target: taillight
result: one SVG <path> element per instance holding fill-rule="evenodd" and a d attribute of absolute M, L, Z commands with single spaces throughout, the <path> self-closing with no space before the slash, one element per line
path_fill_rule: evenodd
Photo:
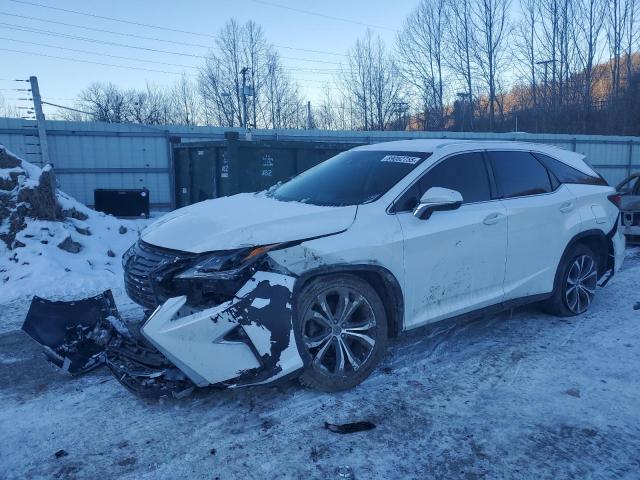
<path fill-rule="evenodd" d="M 621 195 L 617 194 L 612 194 L 607 197 L 609 201 L 615 205 L 619 210 L 621 206 L 621 202 L 622 198 Z"/>

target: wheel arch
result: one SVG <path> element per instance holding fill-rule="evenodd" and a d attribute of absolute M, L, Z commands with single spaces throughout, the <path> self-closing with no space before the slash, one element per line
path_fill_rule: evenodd
<path fill-rule="evenodd" d="M 394 275 L 386 268 L 380 265 L 370 264 L 333 264 L 314 268 L 305 272 L 298 277 L 294 286 L 293 295 L 294 300 L 298 298 L 298 294 L 311 280 L 321 276 L 325 276 L 337 274 L 352 274 L 362 279 L 371 285 L 382 300 L 388 320 L 388 334 L 389 338 L 397 337 L 403 329 L 404 313 L 404 300 L 400 284 Z"/>
<path fill-rule="evenodd" d="M 553 287 L 555 292 L 558 285 L 561 268 L 561 266 L 571 252 L 577 245 L 581 244 L 586 246 L 598 256 L 598 278 L 600 278 L 612 267 L 611 263 L 614 253 L 613 243 L 611 239 L 616 227 L 608 234 L 598 229 L 594 229 L 586 230 L 575 235 L 568 243 L 564 250 L 557 267 Z"/>

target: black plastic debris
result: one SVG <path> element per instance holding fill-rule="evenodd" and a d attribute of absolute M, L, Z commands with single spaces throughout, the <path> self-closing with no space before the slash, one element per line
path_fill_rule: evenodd
<path fill-rule="evenodd" d="M 342 424 L 332 424 L 325 421 L 325 429 L 335 433 L 345 434 L 371 430 L 377 427 L 375 424 L 369 421 L 361 421 L 357 422 Z"/>
<path fill-rule="evenodd" d="M 141 397 L 149 398 L 172 397 L 178 399 L 184 398 L 193 393 L 195 386 L 188 378 L 152 346 L 134 341 L 118 335 L 108 345 L 106 351 L 106 364 L 118 381 L 129 390 Z"/>
<path fill-rule="evenodd" d="M 572 387 L 565 391 L 566 394 L 576 398 L 580 398 L 580 391 L 578 388 Z"/>
<path fill-rule="evenodd" d="M 119 315 L 111 291 L 108 290 L 96 296 L 76 301 L 51 301 L 36 296 L 33 299 L 22 328 L 25 332 L 45 348 L 45 353 L 51 362 L 72 375 L 82 374 L 104 363 L 105 359 L 105 347 L 111 338 L 114 330 L 109 321 L 110 316 L 120 322 Z"/>
<path fill-rule="evenodd" d="M 67 452 L 63 449 L 56 451 L 54 455 L 56 459 L 57 457 L 58 459 L 64 457 L 68 455 L 68 452 Z"/>

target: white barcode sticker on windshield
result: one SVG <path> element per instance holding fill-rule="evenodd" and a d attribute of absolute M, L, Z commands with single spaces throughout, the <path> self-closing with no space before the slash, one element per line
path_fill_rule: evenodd
<path fill-rule="evenodd" d="M 387 155 L 380 160 L 383 162 L 389 162 L 398 163 L 411 164 L 413 165 L 422 159 L 420 157 L 416 157 L 396 155 Z"/>

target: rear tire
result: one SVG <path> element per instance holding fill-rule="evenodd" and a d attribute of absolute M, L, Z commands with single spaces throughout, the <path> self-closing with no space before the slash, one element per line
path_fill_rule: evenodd
<path fill-rule="evenodd" d="M 385 355 L 388 331 L 387 319 L 383 303 L 373 287 L 369 283 L 354 275 L 340 274 L 318 277 L 310 281 L 301 291 L 296 302 L 296 334 L 301 356 L 306 366 L 299 379 L 303 385 L 325 392 L 336 392 L 352 388 L 366 379 Z"/>
<path fill-rule="evenodd" d="M 556 285 L 552 296 L 544 305 L 545 311 L 553 315 L 565 317 L 578 315 L 588 311 L 593 301 L 598 279 L 598 257 L 591 249 L 584 245 L 578 243 L 568 254 L 563 256 L 559 267 Z"/>

